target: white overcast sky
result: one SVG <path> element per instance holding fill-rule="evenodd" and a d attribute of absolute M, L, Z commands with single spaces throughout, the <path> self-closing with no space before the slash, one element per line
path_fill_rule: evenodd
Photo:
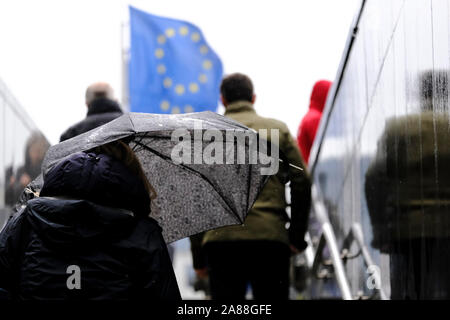
<path fill-rule="evenodd" d="M 201 28 L 208 42 L 222 60 L 225 73 L 240 72 L 248 74 L 254 82 L 257 99 L 255 107 L 261 115 L 277 118 L 287 123 L 293 135 L 308 107 L 311 88 L 316 80 L 323 79 L 334 80 L 352 21 L 361 0 L 161 0 L 144 1 L 105 0 L 0 0 L 0 76 L 37 125 L 52 143 L 57 143 L 60 135 L 67 127 L 85 117 L 84 92 L 89 83 L 101 80 L 111 83 L 119 100 L 122 94 L 121 37 L 122 24 L 128 20 L 128 3 L 153 14 L 186 20 Z"/>

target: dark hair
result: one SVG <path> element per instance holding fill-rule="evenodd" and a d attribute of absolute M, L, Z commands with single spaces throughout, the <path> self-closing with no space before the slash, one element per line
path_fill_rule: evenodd
<path fill-rule="evenodd" d="M 96 153 L 105 154 L 112 157 L 121 162 L 136 176 L 142 181 L 145 188 L 150 197 L 151 201 L 156 198 L 156 192 L 155 190 L 148 180 L 146 176 L 139 160 L 133 151 L 125 142 L 118 140 L 107 144 L 96 147 L 88 151 Z"/>
<path fill-rule="evenodd" d="M 44 158 L 46 152 L 49 148 L 50 144 L 42 133 L 38 131 L 34 131 L 28 139 L 25 150 L 25 163 L 22 169 L 33 179 L 39 175 L 41 171 L 41 165 Z"/>
<path fill-rule="evenodd" d="M 422 110 L 432 110 L 439 111 L 439 109 L 448 110 L 449 91 L 448 87 L 449 83 L 449 70 L 428 70 L 420 73 L 420 94 L 421 106 Z"/>
<path fill-rule="evenodd" d="M 234 73 L 225 77 L 222 81 L 220 89 L 221 94 L 227 103 L 232 103 L 236 101 L 243 100 L 247 101 L 252 102 L 253 96 L 253 86 L 252 82 L 249 77 L 243 74 L 238 73 Z"/>

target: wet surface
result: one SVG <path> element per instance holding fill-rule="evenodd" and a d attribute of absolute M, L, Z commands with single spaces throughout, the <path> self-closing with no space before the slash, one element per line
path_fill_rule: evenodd
<path fill-rule="evenodd" d="M 341 246 L 353 223 L 359 223 L 363 229 L 364 240 L 375 263 L 380 269 L 382 288 L 391 299 L 450 298 L 450 181 L 450 116 L 448 108 L 448 81 L 450 74 L 450 28 L 449 23 L 450 1 L 392 1 L 367 1 L 362 14 L 357 35 L 332 109 L 328 127 L 320 129 L 324 138 L 314 173 L 314 181 L 321 189 L 338 241 Z M 360 256 L 347 262 L 346 268 L 354 296 L 360 292 L 370 297 L 373 292 L 367 285 L 368 272 Z M 356 252 L 358 248 L 354 244 L 351 249 Z"/>

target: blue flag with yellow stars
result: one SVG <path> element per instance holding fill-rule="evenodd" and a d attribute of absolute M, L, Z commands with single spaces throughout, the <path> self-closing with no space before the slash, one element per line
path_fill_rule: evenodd
<path fill-rule="evenodd" d="M 130 6 L 130 28 L 131 36 L 129 70 L 129 89 L 130 111 L 135 112 L 158 113 L 186 113 L 210 110 L 216 111 L 219 98 L 220 84 L 223 73 L 222 63 L 220 59 L 207 43 L 200 29 L 192 24 L 184 21 L 160 17 L 142 11 Z"/>

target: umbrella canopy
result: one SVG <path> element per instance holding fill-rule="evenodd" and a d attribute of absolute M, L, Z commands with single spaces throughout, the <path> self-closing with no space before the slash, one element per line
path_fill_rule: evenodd
<path fill-rule="evenodd" d="M 48 151 L 44 160 L 42 169 L 43 175 L 58 162 L 77 152 L 86 151 L 98 146 L 122 139 L 132 147 L 140 161 L 148 179 L 156 191 L 157 197 L 153 200 L 150 216 L 157 220 L 163 230 L 164 239 L 168 243 L 208 230 L 234 224 L 242 224 L 245 218 L 269 176 L 260 174 L 264 165 L 250 159 L 251 138 L 239 146 L 246 148 L 245 161 L 237 161 L 239 139 L 231 138 L 239 135 L 256 136 L 256 132 L 230 119 L 212 112 L 195 113 L 175 115 L 128 113 L 102 126 L 51 147 Z M 216 148 L 212 155 L 221 148 L 226 158 L 233 149 L 231 157 L 234 161 L 221 163 L 206 164 L 200 153 Z M 180 163 L 173 158 L 173 150 L 180 146 L 180 140 L 174 137 L 174 132 L 183 133 L 183 146 L 189 149 L 189 159 L 198 159 L 192 162 L 186 161 Z M 215 137 L 206 139 L 208 130 Z"/>

